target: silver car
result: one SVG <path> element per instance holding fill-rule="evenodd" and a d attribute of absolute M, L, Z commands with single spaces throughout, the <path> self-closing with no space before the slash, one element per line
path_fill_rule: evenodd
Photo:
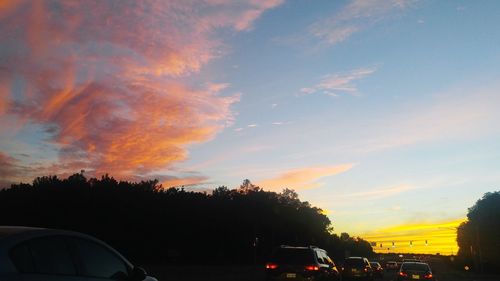
<path fill-rule="evenodd" d="M 103 242 L 93 237 L 76 232 L 50 229 L 12 226 L 0 226 L 0 280 L 5 281 L 104 281 L 109 280 L 132 281 L 156 281 L 154 277 L 149 277 L 141 267 L 135 267 L 118 252 Z"/>

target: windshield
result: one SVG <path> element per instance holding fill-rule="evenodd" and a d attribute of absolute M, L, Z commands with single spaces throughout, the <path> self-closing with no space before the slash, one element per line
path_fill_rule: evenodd
<path fill-rule="evenodd" d="M 361 259 L 346 259 L 344 264 L 347 266 L 365 267 L 363 266 L 365 266 L 364 261 Z"/>
<path fill-rule="evenodd" d="M 313 252 L 309 249 L 278 249 L 272 257 L 271 260 L 278 263 L 291 264 L 304 264 L 313 263 L 314 259 Z"/>
<path fill-rule="evenodd" d="M 429 271 L 430 269 L 428 265 L 427 264 L 417 263 L 403 263 L 401 270 L 418 271 Z"/>

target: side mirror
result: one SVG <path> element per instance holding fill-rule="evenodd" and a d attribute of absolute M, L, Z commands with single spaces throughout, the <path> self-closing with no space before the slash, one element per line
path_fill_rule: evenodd
<path fill-rule="evenodd" d="M 142 281 L 146 278 L 147 274 L 146 272 L 143 268 L 139 267 L 134 267 L 129 277 L 129 280 L 132 281 Z"/>

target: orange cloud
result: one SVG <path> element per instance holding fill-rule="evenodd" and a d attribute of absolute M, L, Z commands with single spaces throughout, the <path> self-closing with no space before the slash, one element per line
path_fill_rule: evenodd
<path fill-rule="evenodd" d="M 23 121 L 25 126 L 34 124 L 43 127 L 59 150 L 59 162 L 49 169 L 83 169 L 125 178 L 135 175 L 145 175 L 172 165 L 187 158 L 187 145 L 211 140 L 219 131 L 232 122 L 233 116 L 230 106 L 239 100 L 239 95 L 223 96 L 219 93 L 228 85 L 203 82 L 193 86 L 180 79 L 198 71 L 213 58 L 220 56 L 224 46 L 216 37 L 217 30 L 223 28 L 238 30 L 248 29 L 256 18 L 266 10 L 279 5 L 282 1 L 254 1 L 243 3 L 219 1 L 220 3 L 183 1 L 108 1 L 84 2 L 62 1 L 31 1 L 1 2 L 0 33 L 1 38 L 0 69 L 5 71 L 0 88 L 0 115 L 7 112 Z M 22 86 L 16 92 L 9 88 L 11 80 Z M 16 96 L 16 104 L 7 103 L 6 96 Z M 217 9 L 209 8 L 217 3 Z"/>
<path fill-rule="evenodd" d="M 456 228 L 466 219 L 456 219 L 447 221 L 430 223 L 407 224 L 395 226 L 364 234 L 360 236 L 371 242 L 376 242 L 377 245 L 374 250 L 381 253 L 413 253 L 434 254 L 439 253 L 447 255 L 452 254 L 456 254 L 458 250 L 458 246 L 456 240 Z M 428 245 L 424 244 L 427 239 Z M 394 241 L 395 247 L 391 246 Z M 379 247 L 381 243 L 383 247 Z M 409 244 L 412 240 L 412 245 Z"/>
<path fill-rule="evenodd" d="M 274 178 L 261 181 L 257 185 L 265 189 L 278 190 L 289 188 L 297 190 L 315 188 L 321 186 L 321 184 L 317 182 L 321 178 L 335 175 L 350 170 L 353 166 L 353 164 L 342 164 L 344 165 L 332 166 L 323 166 L 294 169 L 286 172 Z"/>
<path fill-rule="evenodd" d="M 187 177 L 166 177 L 162 182 L 162 184 L 164 188 L 177 187 L 187 187 L 199 184 L 206 182 L 208 178 L 204 176 L 189 176 Z"/>

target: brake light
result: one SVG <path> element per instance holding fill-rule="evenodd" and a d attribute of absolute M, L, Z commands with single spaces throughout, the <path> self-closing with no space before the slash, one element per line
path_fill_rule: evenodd
<path fill-rule="evenodd" d="M 265 269 L 274 269 L 278 268 L 278 265 L 274 263 L 267 263 L 265 267 L 267 268 Z"/>
<path fill-rule="evenodd" d="M 312 271 L 318 271 L 319 269 L 319 267 L 315 265 L 307 265 L 306 267 L 305 265 L 305 270 Z"/>
<path fill-rule="evenodd" d="M 427 279 L 432 279 L 433 277 L 432 273 L 428 273 L 424 275 L 424 278 Z"/>
<path fill-rule="evenodd" d="M 401 271 L 399 272 L 399 276 L 405 277 L 409 275 L 405 272 Z"/>
<path fill-rule="evenodd" d="M 368 268 L 364 268 L 364 272 L 368 272 Z"/>

